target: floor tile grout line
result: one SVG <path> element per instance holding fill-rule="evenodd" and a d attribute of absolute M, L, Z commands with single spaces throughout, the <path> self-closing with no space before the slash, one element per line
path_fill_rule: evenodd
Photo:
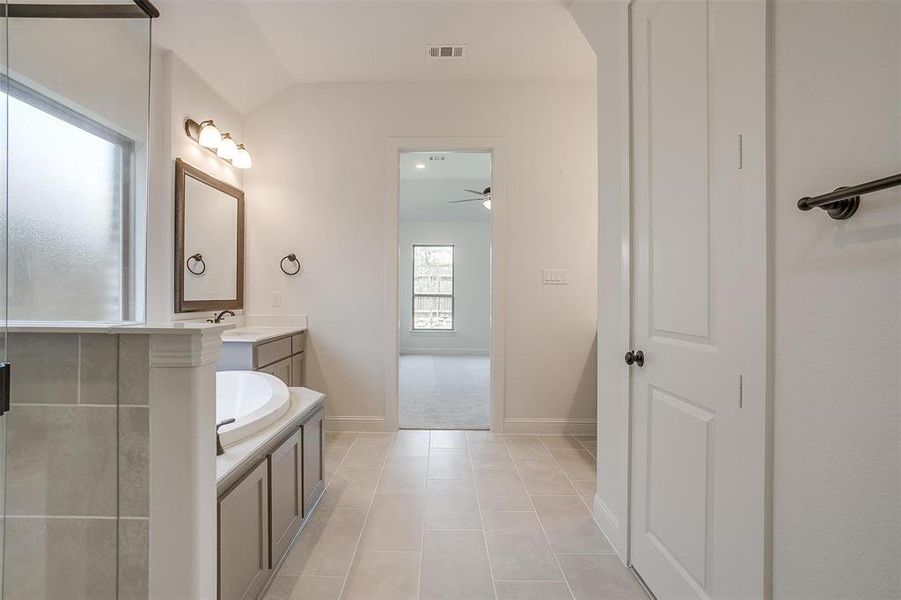
<path fill-rule="evenodd" d="M 425 492 L 423 495 L 422 518 L 423 524 L 420 539 L 420 546 L 419 557 L 418 574 L 416 592 L 417 599 L 421 597 L 422 575 L 424 555 L 425 519 L 428 505 L 429 485 L 429 479 L 428 475 L 430 462 L 431 450 L 431 431 L 427 431 L 426 461 L 425 478 Z"/>
<path fill-rule="evenodd" d="M 381 479 L 388 456 L 393 446 L 397 433 L 393 434 L 386 453 L 381 465 L 376 483 L 360 530 L 351 558 L 350 564 L 345 575 L 338 598 L 342 599 L 344 596 L 350 573 L 356 560 L 363 534 L 371 512 L 374 501 Z M 351 448 L 357 443 L 359 434 L 355 437 L 351 446 L 348 450 L 348 456 Z"/>
<path fill-rule="evenodd" d="M 551 455 L 558 468 L 576 492 L 576 496 L 588 510 L 592 519 L 602 534 L 605 540 L 612 546 L 603 531 L 594 514 L 593 507 L 588 505 L 583 496 L 578 493 L 578 489 L 575 485 L 574 481 L 589 481 L 587 480 L 573 480 L 563 468 L 559 461 L 558 457 L 554 454 L 542 439 L 542 443 Z M 595 467 L 595 476 L 596 478 L 597 466 L 597 459 L 589 453 L 593 460 Z M 571 437 L 581 444 L 577 438 L 573 435 Z M 595 477 L 595 489 L 597 485 L 597 481 Z"/>
<path fill-rule="evenodd" d="M 466 451 L 472 479 L 473 490 L 475 495 L 478 509 L 479 518 L 482 528 L 482 538 L 485 549 L 485 555 L 488 566 L 492 589 L 495 600 L 497 597 L 497 588 L 491 563 L 491 555 L 487 540 L 487 533 L 485 530 L 485 523 L 480 495 L 478 491 L 478 484 L 476 480 L 476 471 L 472 459 L 469 437 L 464 434 L 466 442 Z"/>
<path fill-rule="evenodd" d="M 537 520 L 556 564 L 557 564 L 560 574 L 563 579 L 571 598 L 575 599 L 575 595 L 564 572 L 556 553 L 555 552 L 544 524 L 530 495 L 527 490 L 518 466 L 513 458 L 511 452 L 511 459 L 514 465 L 514 468 L 521 482 L 529 502 L 532 506 L 535 512 Z M 543 440 L 538 436 L 539 441 L 548 453 L 549 450 Z M 506 438 L 504 442 L 506 446 Z"/>
<path fill-rule="evenodd" d="M 611 548 L 612 552 L 582 553 L 574 553 L 570 552 L 564 553 L 554 553 L 555 557 L 558 561 L 559 565 L 559 559 L 557 559 L 558 554 L 561 555 L 581 555 L 604 556 L 616 555 L 615 549 L 610 541 L 604 533 L 594 513 L 593 507 L 589 506 L 584 497 L 579 494 L 577 489 L 577 496 L 588 511 L 593 521 L 604 539 Z M 558 467 L 573 488 L 576 489 L 574 482 L 562 467 L 559 462 L 556 456 L 551 452 L 552 458 L 556 462 Z M 593 461 L 595 465 L 595 474 L 597 470 L 597 459 L 592 454 Z M 541 440 L 543 445 L 550 451 L 545 442 Z M 630 572 L 633 578 L 635 575 Z M 564 578 L 566 579 L 565 573 L 563 573 Z M 568 579 L 566 584 L 569 586 Z M 573 436 L 578 442 L 579 440 Z M 595 487 L 597 485 L 595 479 Z M 575 597 L 574 593 L 572 597 Z M 562 572 L 562 565 L 561 570 Z"/>

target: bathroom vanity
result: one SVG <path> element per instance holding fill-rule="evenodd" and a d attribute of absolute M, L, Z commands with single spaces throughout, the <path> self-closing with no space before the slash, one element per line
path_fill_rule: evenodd
<path fill-rule="evenodd" d="M 276 423 L 226 448 L 225 454 L 217 457 L 218 533 L 218 597 L 223 600 L 248 600 L 261 597 L 276 571 L 313 513 L 324 492 L 323 463 L 323 422 L 325 395 L 305 388 L 291 388 L 289 411 Z"/>
<path fill-rule="evenodd" d="M 234 370 L 247 370 L 264 372 L 276 376 L 290 387 L 302 387 L 305 382 L 305 361 L 306 329 L 302 327 L 249 326 L 225 331 L 222 336 L 223 345 L 220 359 L 217 364 L 217 371 Z"/>

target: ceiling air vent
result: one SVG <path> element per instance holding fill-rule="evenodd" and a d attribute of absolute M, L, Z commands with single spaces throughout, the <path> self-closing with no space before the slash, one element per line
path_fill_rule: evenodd
<path fill-rule="evenodd" d="M 427 57 L 434 59 L 443 59 L 464 58 L 465 54 L 465 46 L 461 45 L 431 45 L 427 47 Z"/>

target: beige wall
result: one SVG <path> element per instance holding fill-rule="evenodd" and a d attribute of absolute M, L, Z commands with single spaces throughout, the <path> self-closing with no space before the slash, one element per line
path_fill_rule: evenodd
<path fill-rule="evenodd" d="M 247 310 L 253 314 L 309 315 L 308 385 L 329 394 L 329 417 L 373 417 L 354 424 L 371 426 L 385 415 L 385 267 L 388 142 L 389 137 L 500 137 L 508 150 L 504 160 L 510 202 L 504 246 L 507 256 L 506 349 L 506 418 L 526 420 L 537 428 L 555 427 L 573 420 L 595 419 L 596 217 L 595 83 L 587 81 L 544 83 L 419 83 L 302 85 L 291 89 L 247 117 L 245 133 L 256 163 L 246 176 L 247 208 Z M 278 271 L 278 259 L 294 250 L 304 261 L 304 275 L 288 279 Z M 570 286 L 541 286 L 541 268 L 569 269 Z M 272 307 L 272 292 L 281 293 L 281 307 Z"/>
<path fill-rule="evenodd" d="M 901 396 L 901 194 L 898 190 L 865 196 L 860 211 L 849 222 L 835 222 L 818 209 L 806 214 L 794 207 L 798 198 L 898 173 L 901 162 L 901 5 L 896 2 L 802 2 L 778 0 L 775 4 L 774 93 L 772 274 L 774 287 L 774 592 L 776 598 L 898 598 L 901 594 L 901 453 L 899 449 Z"/>
<path fill-rule="evenodd" d="M 243 139 L 243 116 L 172 52 L 154 48 L 153 57 L 153 86 L 151 92 L 151 118 L 150 199 L 148 219 L 147 298 L 147 322 L 162 322 L 178 318 L 174 313 L 174 183 L 175 159 L 180 158 L 210 175 L 237 187 L 243 188 L 243 172 L 198 145 L 184 133 L 184 120 L 189 117 L 199 122 L 211 117 L 223 133 L 227 131 L 240 143 Z M 181 317 L 194 318 L 208 315 L 192 313 Z"/>

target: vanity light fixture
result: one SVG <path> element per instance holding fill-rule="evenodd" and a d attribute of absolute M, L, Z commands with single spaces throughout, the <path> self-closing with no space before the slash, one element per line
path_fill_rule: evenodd
<path fill-rule="evenodd" d="M 232 165 L 239 169 L 248 169 L 252 167 L 252 157 L 243 144 L 238 144 L 235 155 L 232 160 Z"/>
<path fill-rule="evenodd" d="M 212 120 L 205 120 L 199 123 L 189 118 L 185 121 L 185 131 L 188 136 L 202 146 L 208 149 L 224 160 L 230 161 L 235 168 L 242 169 L 248 169 L 252 167 L 252 157 L 243 144 L 237 144 L 229 133 L 221 133 Z"/>
<path fill-rule="evenodd" d="M 220 132 L 212 120 L 203 121 L 199 126 L 198 142 L 203 146 L 210 149 L 215 150 L 218 148 L 222 137 Z"/>
<path fill-rule="evenodd" d="M 232 160 L 235 156 L 237 152 L 237 145 L 228 132 L 223 134 L 217 150 L 217 155 L 224 160 Z"/>

